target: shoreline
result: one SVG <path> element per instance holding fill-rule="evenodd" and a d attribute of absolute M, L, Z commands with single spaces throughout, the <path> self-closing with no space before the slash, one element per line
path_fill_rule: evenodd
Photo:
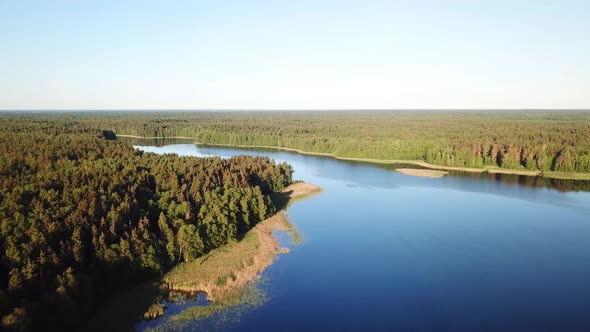
<path fill-rule="evenodd" d="M 193 261 L 181 263 L 162 277 L 162 283 L 166 285 L 168 290 L 185 293 L 205 293 L 209 301 L 218 302 L 239 294 L 248 283 L 257 278 L 259 274 L 272 264 L 278 254 L 288 253 L 289 249 L 281 247 L 272 234 L 274 230 L 288 231 L 294 229 L 287 221 L 285 212 L 281 211 L 271 217 L 260 222 L 246 233 L 244 238 L 238 242 L 226 244 Z"/>
<path fill-rule="evenodd" d="M 224 245 L 193 261 L 179 264 L 161 278 L 161 282 L 167 285 L 168 290 L 192 293 L 202 292 L 207 294 L 208 301 L 221 301 L 238 293 L 251 281 L 257 278 L 261 272 L 273 263 L 277 255 L 288 253 L 289 249 L 280 246 L 278 240 L 273 234 L 274 230 L 291 231 L 295 230 L 294 226 L 289 223 L 283 208 L 272 216 L 261 221 L 249 230 L 240 241 Z M 292 202 L 308 197 L 321 191 L 320 187 L 304 182 L 297 182 L 274 194 L 281 195 L 286 201 L 285 208 Z"/>
<path fill-rule="evenodd" d="M 330 157 L 338 160 L 362 162 L 376 164 L 394 165 L 401 164 L 414 165 L 433 170 L 453 171 L 475 173 L 487 173 L 492 175 L 497 174 L 517 175 L 537 177 L 542 177 L 550 179 L 575 180 L 590 180 L 590 173 L 577 173 L 550 171 L 544 172 L 540 171 L 520 170 L 508 169 L 489 166 L 482 168 L 463 167 L 435 165 L 421 160 L 378 159 L 373 158 L 353 157 L 344 157 L 338 156 L 332 153 L 312 152 L 294 148 L 274 146 L 225 144 L 219 143 L 207 143 L 197 142 L 195 138 L 182 136 L 166 137 L 167 139 L 188 139 L 195 140 L 193 143 L 197 145 L 208 146 L 215 146 L 241 148 L 254 148 L 269 149 L 299 153 L 305 155 Z M 132 135 L 116 134 L 117 136 L 141 139 L 164 139 L 161 137 L 144 137 Z"/>
<path fill-rule="evenodd" d="M 190 262 L 180 263 L 156 280 L 148 281 L 126 290 L 111 298 L 98 309 L 81 331 L 125 331 L 131 329 L 141 319 L 154 319 L 165 314 L 165 306 L 161 304 L 163 292 L 205 293 L 213 306 L 198 306 L 197 309 L 218 311 L 227 304 L 235 306 L 251 281 L 259 278 L 260 273 L 273 263 L 278 255 L 288 253 L 289 249 L 280 246 L 278 239 L 273 234 L 274 230 L 295 231 L 294 226 L 289 223 L 284 210 L 292 202 L 306 198 L 323 190 L 311 183 L 297 182 L 276 193 L 288 202 L 277 213 L 259 222 L 253 227 L 238 241 L 225 244 Z"/>
<path fill-rule="evenodd" d="M 116 134 L 117 137 L 135 138 L 138 139 L 187 139 L 194 140 L 194 138 L 190 137 L 179 136 L 167 137 L 148 137 L 133 135 L 120 134 Z"/>
<path fill-rule="evenodd" d="M 439 170 L 423 169 L 401 168 L 394 170 L 402 174 L 406 175 L 419 177 L 438 178 L 442 177 L 448 174 L 448 172 Z"/>

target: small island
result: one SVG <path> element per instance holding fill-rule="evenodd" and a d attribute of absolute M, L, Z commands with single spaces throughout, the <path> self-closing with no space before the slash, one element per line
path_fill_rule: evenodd
<path fill-rule="evenodd" d="M 401 168 L 397 168 L 399 169 L 394 169 L 398 172 L 407 175 L 422 177 L 437 178 L 442 177 L 448 174 L 448 172 L 446 171 L 427 169 L 423 169 Z"/>

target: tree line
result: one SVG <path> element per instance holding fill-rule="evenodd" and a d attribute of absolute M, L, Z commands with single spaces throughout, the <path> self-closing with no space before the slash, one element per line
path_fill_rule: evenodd
<path fill-rule="evenodd" d="M 384 159 L 422 160 L 437 165 L 461 167 L 495 167 L 511 169 L 590 173 L 590 113 L 519 113 L 509 112 L 465 113 L 454 112 L 436 113 L 394 112 L 374 112 L 252 112 L 184 113 L 129 113 L 125 115 L 70 115 L 70 120 L 91 128 L 108 128 L 118 133 L 150 137 L 162 137 L 185 136 L 195 138 L 197 142 L 242 145 L 259 145 L 294 148 L 311 152 L 332 153 L 338 156 Z"/>
<path fill-rule="evenodd" d="M 285 163 L 278 164 L 266 157 L 200 158 L 144 153 L 117 141 L 112 131 L 96 129 L 94 125 L 65 119 L 15 119 L 7 117 L 0 120 L 0 246 L 3 250 L 0 262 L 0 316 L 3 330 L 73 330 L 79 327 L 110 294 L 136 283 L 157 277 L 179 262 L 192 260 L 230 241 L 236 241 L 258 222 L 276 212 L 269 195 L 292 183 L 292 167 Z"/>

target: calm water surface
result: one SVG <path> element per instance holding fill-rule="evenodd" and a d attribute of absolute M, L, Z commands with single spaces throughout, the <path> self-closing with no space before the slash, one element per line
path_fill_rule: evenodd
<path fill-rule="evenodd" d="M 233 331 L 299 331 L 322 330 L 349 331 L 365 330 L 400 331 L 590 331 L 590 192 L 562 192 L 549 188 L 538 188 L 504 183 L 491 178 L 447 177 L 432 179 L 403 175 L 386 168 L 284 152 L 196 146 L 192 144 L 138 147 L 145 151 L 193 156 L 266 155 L 278 161 L 286 161 L 295 167 L 294 177 L 321 186 L 325 192 L 293 205 L 287 211 L 289 218 L 303 236 L 304 243 L 280 258 L 263 273 L 263 286 L 269 301 L 214 329 Z M 158 321 L 137 327 L 157 326 Z"/>

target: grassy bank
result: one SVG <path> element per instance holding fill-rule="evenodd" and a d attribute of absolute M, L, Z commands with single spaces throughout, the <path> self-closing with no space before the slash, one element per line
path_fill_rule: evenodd
<path fill-rule="evenodd" d="M 284 213 L 280 212 L 272 217 L 264 220 L 247 233 L 241 241 L 228 244 L 212 251 L 194 261 L 180 264 L 164 276 L 163 282 L 167 284 L 170 290 L 188 292 L 206 292 L 210 301 L 222 300 L 238 293 L 250 281 L 256 278 L 264 269 L 270 265 L 278 254 L 288 252 L 287 248 L 281 248 L 272 234 L 272 230 L 292 230 L 293 226 L 289 224 Z"/>
<path fill-rule="evenodd" d="M 190 293 L 203 292 L 207 293 L 208 299 L 214 302 L 208 306 L 198 306 L 190 308 L 177 317 L 171 317 L 171 321 L 177 321 L 207 317 L 229 307 L 236 307 L 244 303 L 251 305 L 260 302 L 261 295 L 254 289 L 247 291 L 249 283 L 254 280 L 273 262 L 277 255 L 288 252 L 287 248 L 281 247 L 272 232 L 276 230 L 294 231 L 294 226 L 290 224 L 284 212 L 280 211 L 275 215 L 260 222 L 254 227 L 239 241 L 226 244 L 193 261 L 177 265 L 158 281 L 141 284 L 118 295 L 102 307 L 84 330 L 89 331 L 127 331 L 142 317 L 154 318 L 162 314 L 165 308 L 160 305 L 165 293 L 172 291 L 178 291 Z M 319 187 L 311 184 L 300 182 L 291 185 L 272 197 L 278 208 L 283 208 L 295 201 L 321 191 Z"/>
<path fill-rule="evenodd" d="M 231 296 L 240 291 L 250 281 L 254 279 L 275 260 L 276 255 L 288 252 L 287 248 L 282 248 L 271 232 L 275 230 L 294 231 L 294 226 L 289 223 L 285 214 L 282 211 L 260 222 L 254 227 L 238 242 L 234 242 L 213 250 L 206 255 L 191 262 L 183 263 L 176 266 L 161 279 L 171 290 L 189 292 L 206 292 L 210 301 L 222 300 Z M 290 202 L 303 198 L 320 191 L 320 187 L 310 184 L 301 182 L 289 186 L 279 193 L 272 199 L 280 199 L 279 206 L 284 206 Z"/>

